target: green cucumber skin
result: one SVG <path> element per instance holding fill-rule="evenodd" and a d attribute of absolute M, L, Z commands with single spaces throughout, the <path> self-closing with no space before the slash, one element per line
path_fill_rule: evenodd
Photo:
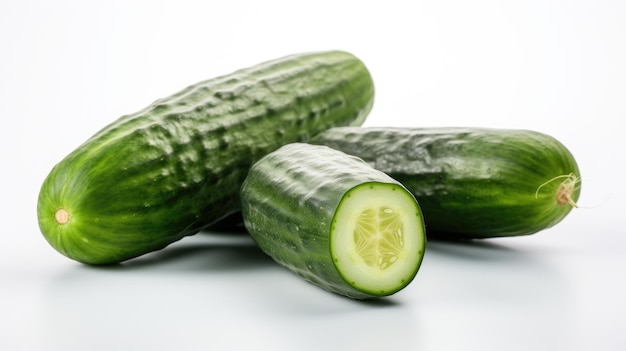
<path fill-rule="evenodd" d="M 572 174 L 580 177 L 579 169 L 573 156 L 565 146 L 552 137 L 535 131 L 479 128 L 442 128 L 336 127 L 319 134 L 310 143 L 326 145 L 361 158 L 376 168 L 398 180 L 414 194 L 422 209 L 429 238 L 469 239 L 529 235 L 553 226 L 561 221 L 572 209 L 571 204 L 561 205 L 557 203 L 555 192 L 560 182 L 554 181 L 540 187 L 546 182 L 558 176 Z M 574 201 L 578 200 L 580 193 L 579 183 L 571 196 Z"/>
<path fill-rule="evenodd" d="M 164 247 L 188 235 L 194 234 L 221 218 L 239 209 L 239 190 L 250 166 L 264 155 L 287 143 L 306 140 L 332 126 L 361 125 L 372 107 L 374 91 L 372 79 L 365 65 L 350 53 L 332 51 L 288 56 L 195 84 L 169 97 L 157 101 L 139 112 L 124 116 L 104 128 L 72 152 L 53 168 L 41 187 L 37 207 L 39 226 L 44 236 L 53 247 L 67 257 L 87 264 L 108 264 L 121 262 Z M 69 223 L 59 225 L 53 214 L 61 208 L 70 212 Z"/>
<path fill-rule="evenodd" d="M 344 281 L 334 265 L 331 255 L 329 238 L 334 215 L 345 193 L 356 186 L 367 183 L 391 183 L 403 188 L 401 184 L 382 172 L 376 170 L 363 161 L 355 157 L 324 146 L 297 143 L 284 146 L 263 158 L 252 167 L 241 189 L 241 212 L 246 229 L 262 250 L 277 262 L 304 279 L 329 291 L 355 299 L 365 299 L 379 296 L 356 289 Z M 408 279 L 406 285 L 412 280 Z"/>

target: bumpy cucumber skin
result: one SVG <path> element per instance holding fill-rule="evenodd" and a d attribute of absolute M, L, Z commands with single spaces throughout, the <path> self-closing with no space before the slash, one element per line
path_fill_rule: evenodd
<path fill-rule="evenodd" d="M 573 156 L 565 146 L 552 137 L 535 131 L 476 128 L 397 128 L 372 127 L 364 128 L 336 127 L 319 134 L 310 143 L 326 145 L 361 158 L 376 168 L 388 174 L 402 183 L 414 194 L 422 209 L 429 238 L 466 239 L 529 235 L 553 226 L 561 221 L 573 209 L 570 204 L 561 205 L 557 201 L 556 192 L 563 178 L 541 185 L 556 177 L 571 174 L 580 177 L 579 169 Z M 571 196 L 576 202 L 580 195 L 580 184 L 577 184 Z"/>
<path fill-rule="evenodd" d="M 263 158 L 253 166 L 242 186 L 241 195 L 241 211 L 245 227 L 260 248 L 277 262 L 304 279 L 329 291 L 355 299 L 365 299 L 393 294 L 380 295 L 357 289 L 346 282 L 341 276 L 333 262 L 330 246 L 331 225 L 337 209 L 345 193 L 357 186 L 369 183 L 380 183 L 397 184 L 399 188 L 406 190 L 400 183 L 355 157 L 324 146 L 296 143 L 284 146 Z M 404 286 L 398 288 L 397 292 L 413 280 L 414 276 L 407 278 Z M 422 248 L 425 244 L 425 237 L 422 236 Z M 418 263 L 414 273 L 420 268 Z M 422 257 L 424 252 L 419 253 Z"/>
<path fill-rule="evenodd" d="M 362 62 L 349 53 L 335 51 L 288 56 L 193 85 L 169 97 L 157 101 L 139 112 L 122 117 L 97 133 L 56 165 L 44 181 L 39 194 L 37 210 L 40 230 L 53 247 L 67 257 L 87 264 L 106 264 L 117 263 L 164 247 L 184 237 L 195 233 L 239 208 L 239 190 L 250 166 L 264 155 L 287 143 L 306 140 L 318 133 L 333 126 L 361 125 L 372 106 L 374 90 L 371 76 Z M 69 214 L 69 222 L 60 225 L 55 219 L 57 209 L 65 209 Z"/>

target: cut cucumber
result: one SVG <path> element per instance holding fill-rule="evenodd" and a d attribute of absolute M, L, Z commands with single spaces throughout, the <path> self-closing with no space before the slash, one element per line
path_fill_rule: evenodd
<path fill-rule="evenodd" d="M 422 223 L 419 209 L 415 207 L 415 200 L 396 184 L 384 183 L 365 183 L 349 190 L 343 198 L 336 211 L 330 235 L 330 249 L 334 264 L 340 275 L 354 288 L 375 295 L 387 295 L 408 284 L 415 271 L 415 266 L 423 253 L 423 236 L 412 234 L 421 232 Z"/>
<path fill-rule="evenodd" d="M 376 170 L 360 159 L 324 146 L 295 143 L 284 146 L 255 163 L 243 184 L 240 197 L 243 217 L 246 228 L 261 249 L 275 260 L 301 277 L 329 291 L 353 298 L 361 299 L 394 294 L 405 287 L 414 279 L 423 258 L 425 245 L 425 232 L 421 210 L 413 195 L 399 183 L 381 171 Z"/>

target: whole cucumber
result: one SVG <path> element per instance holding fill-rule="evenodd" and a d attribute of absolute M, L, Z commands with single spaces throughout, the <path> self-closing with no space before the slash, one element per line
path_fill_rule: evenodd
<path fill-rule="evenodd" d="M 177 93 L 157 101 L 140 111 L 120 118 L 102 129 L 72 152 L 53 168 L 41 187 L 37 208 L 40 230 L 51 246 L 69 258 L 89 264 L 107 264 L 120 262 L 164 247 L 188 235 L 194 234 L 219 219 L 239 209 L 239 189 L 251 165 L 266 154 L 287 143 L 307 140 L 314 135 L 333 126 L 360 125 L 372 107 L 374 90 L 372 79 L 365 65 L 350 53 L 338 51 L 287 56 L 192 85 Z"/>
<path fill-rule="evenodd" d="M 575 205 L 580 195 L 580 173 L 576 160 L 567 148 L 553 137 L 536 131 L 480 128 L 444 128 L 336 127 L 320 133 L 310 143 L 326 145 L 360 158 L 399 181 L 413 193 L 422 207 L 429 238 L 484 238 L 527 235 L 549 228 L 563 220 Z"/>

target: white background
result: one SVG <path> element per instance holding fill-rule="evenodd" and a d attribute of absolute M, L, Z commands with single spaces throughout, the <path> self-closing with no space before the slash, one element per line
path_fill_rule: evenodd
<path fill-rule="evenodd" d="M 0 5 L 0 96 L 2 176 L 2 235 L 0 239 L 0 350 L 308 350 L 626 350 L 626 251 L 624 125 L 626 114 L 626 2 L 620 0 L 438 1 L 183 1 L 2 1 Z M 336 296 L 300 280 L 262 254 L 245 235 L 196 234 L 157 252 L 112 268 L 92 268 L 67 259 L 49 247 L 39 232 L 36 216 L 36 200 L 41 182 L 55 163 L 106 124 L 196 82 L 288 54 L 331 49 L 347 50 L 362 59 L 372 72 L 376 86 L 376 101 L 366 126 L 472 126 L 532 129 L 550 134 L 568 146 L 580 164 L 583 188 L 580 207 L 555 227 L 532 236 L 491 240 L 470 244 L 430 242 L 420 272 L 412 284 L 394 296 L 376 301 L 359 302 Z"/>

